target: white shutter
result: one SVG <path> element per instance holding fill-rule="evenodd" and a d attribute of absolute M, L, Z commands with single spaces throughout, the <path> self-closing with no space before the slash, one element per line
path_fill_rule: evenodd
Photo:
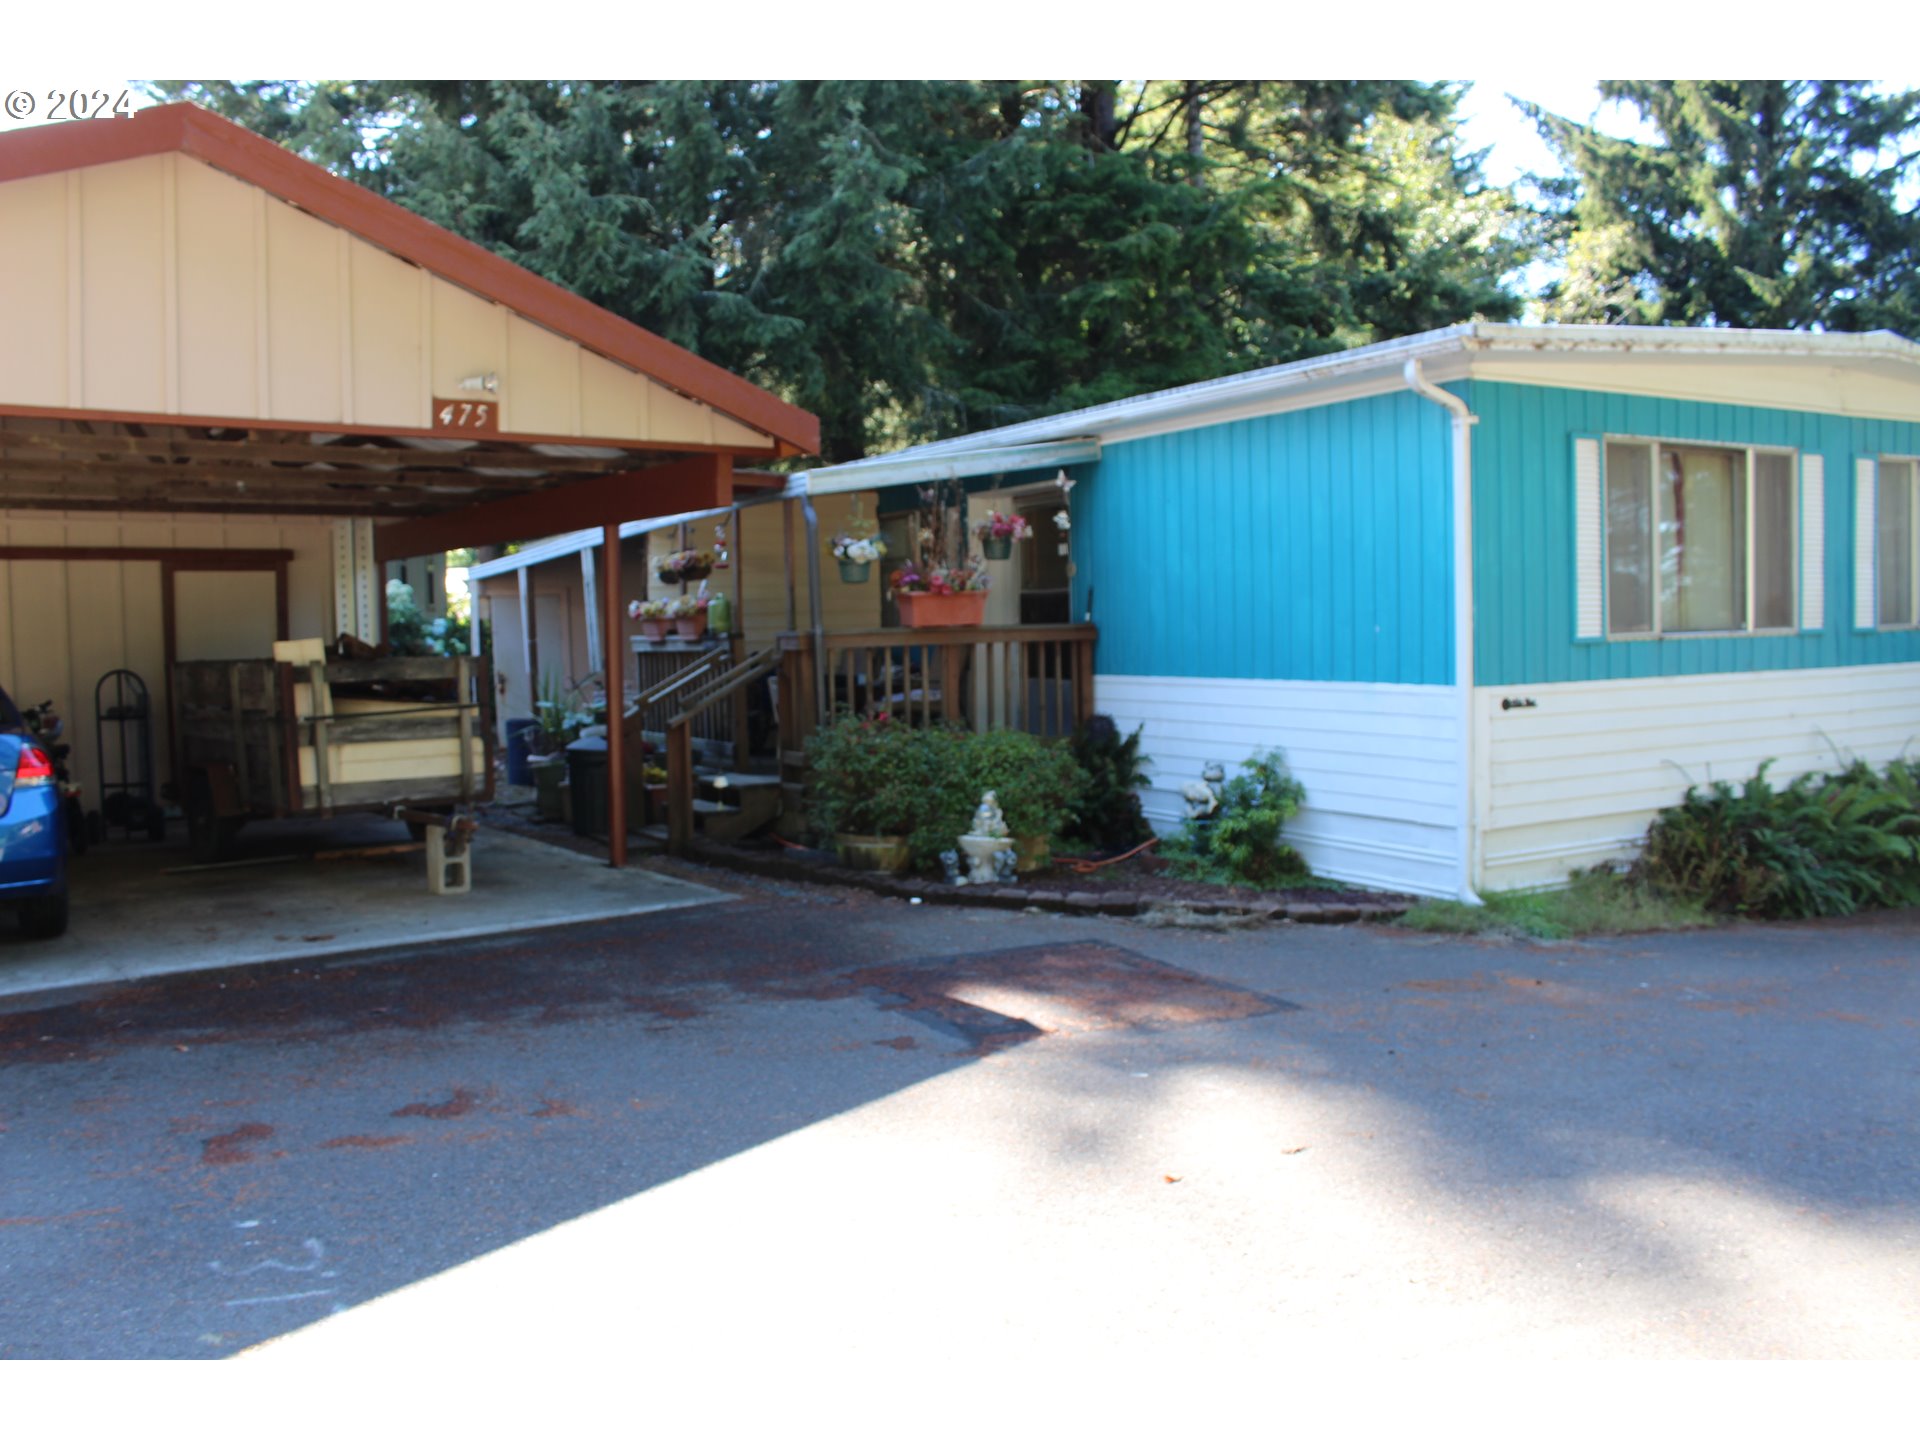
<path fill-rule="evenodd" d="M 1855 462 L 1854 542 L 1854 624 L 1857 629 L 1873 629 L 1876 623 L 1876 493 L 1877 461 L 1868 457 L 1858 457 Z"/>
<path fill-rule="evenodd" d="M 1575 441 L 1575 495 L 1574 512 L 1576 568 L 1576 639 L 1600 639 L 1605 637 L 1601 457 L 1598 439 L 1576 436 Z"/>
<path fill-rule="evenodd" d="M 1824 457 L 1817 454 L 1804 454 L 1801 461 L 1800 531 L 1800 629 L 1815 631 L 1824 629 L 1825 578 L 1824 573 L 1825 538 Z"/>

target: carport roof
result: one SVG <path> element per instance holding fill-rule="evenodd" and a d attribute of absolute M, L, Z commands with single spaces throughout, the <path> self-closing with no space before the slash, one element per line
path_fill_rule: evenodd
<path fill-rule="evenodd" d="M 51 124 L 0 134 L 0 182 L 170 152 L 183 153 L 269 192 L 313 215 L 527 317 L 584 346 L 778 438 L 796 454 L 816 453 L 820 441 L 817 418 L 743 379 L 408 210 L 194 104 L 183 102 L 147 108 L 129 117 Z"/>
<path fill-rule="evenodd" d="M 183 155 L 297 210 L 590 353 L 580 364 L 608 362 L 658 388 L 656 407 L 693 403 L 716 417 L 708 444 L 685 430 L 619 432 L 503 429 L 471 438 L 417 425 L 290 422 L 286 417 L 39 403 L 0 393 L 0 509 L 252 511 L 424 518 L 494 503 L 513 506 L 512 527 L 534 493 L 599 481 L 528 533 L 724 500 L 727 456 L 787 457 L 818 450 L 819 421 L 756 385 L 240 127 L 189 103 L 144 109 L 130 118 L 73 122 L 0 133 L 0 184 L 170 155 Z M 692 493 L 676 494 L 676 472 L 703 457 L 719 461 L 717 485 L 700 465 Z"/>

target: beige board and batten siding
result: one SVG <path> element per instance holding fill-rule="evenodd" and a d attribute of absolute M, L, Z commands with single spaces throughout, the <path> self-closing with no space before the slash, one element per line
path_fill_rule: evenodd
<path fill-rule="evenodd" d="M 1745 781 L 1771 758 L 1770 779 L 1781 784 L 1807 772 L 1836 769 L 1856 758 L 1878 765 L 1902 755 L 1920 754 L 1920 665 L 1890 664 L 1827 669 L 1713 674 L 1514 687 L 1475 688 L 1478 765 L 1479 886 L 1494 890 L 1562 883 L 1569 869 L 1633 857 L 1657 811 L 1680 802 L 1690 784 Z M 1533 706 L 1502 709 L 1502 700 L 1531 699 Z"/>
<path fill-rule="evenodd" d="M 1142 794 L 1147 818 L 1162 834 L 1176 830 L 1186 814 L 1181 788 L 1198 780 L 1208 761 L 1220 761 L 1230 776 L 1256 751 L 1279 746 L 1291 771 L 1306 787 L 1306 804 L 1284 834 L 1318 875 L 1384 889 L 1434 895 L 1454 895 L 1460 876 L 1459 708 L 1455 689 L 1434 686 L 1096 675 L 1095 709 L 1112 717 L 1124 735 L 1143 725 L 1142 752 L 1151 760 L 1151 784 Z"/>
<path fill-rule="evenodd" d="M 810 628 L 810 590 L 805 525 L 794 501 L 748 507 L 739 512 L 739 533 L 729 529 L 734 564 L 738 570 L 744 630 L 750 654 L 768 647 L 777 634 L 788 629 L 788 573 L 791 566 L 797 628 Z M 880 601 L 886 569 L 900 562 L 895 556 L 875 566 L 866 583 L 845 584 L 826 542 L 851 519 L 857 501 L 864 516 L 871 518 L 877 505 L 873 491 L 814 498 L 821 552 L 817 560 L 822 584 L 823 624 L 828 632 L 876 629 L 880 623 Z M 680 547 L 680 529 L 674 527 L 650 532 L 645 572 L 648 598 L 673 599 L 681 594 L 683 586 L 663 584 L 654 574 L 654 562 Z M 713 550 L 715 520 L 689 522 L 689 548 Z M 735 569 L 717 570 L 708 579 L 709 592 L 724 588 L 730 599 L 735 595 Z M 791 551 L 787 546 L 786 510 L 793 506 Z M 637 626 L 629 624 L 629 634 L 637 633 Z"/>
<path fill-rule="evenodd" d="M 499 418 L 503 433 L 769 449 L 770 437 L 186 154 L 162 154 L 0 183 L 0 314 L 7 318 L 7 344 L 0 347 L 0 405 L 418 429 L 431 429 L 432 399 L 460 396 L 463 378 L 497 374 Z"/>
<path fill-rule="evenodd" d="M 51 698 L 66 721 L 73 770 L 92 808 L 100 802 L 94 714 L 95 685 L 112 669 L 132 669 L 144 680 L 153 698 L 156 779 L 165 780 L 169 739 L 165 701 L 165 637 L 159 560 L 0 560 L 0 685 L 23 707 Z M 0 511 L 0 547 L 289 551 L 289 622 L 295 634 L 329 634 L 333 615 L 331 524 L 318 518 L 176 517 L 150 514 Z M 177 621 L 182 658 L 204 658 L 265 600 L 264 634 L 274 629 L 272 580 L 254 572 L 190 572 L 189 594 Z M 219 621 L 202 635 L 192 629 L 196 612 Z"/>

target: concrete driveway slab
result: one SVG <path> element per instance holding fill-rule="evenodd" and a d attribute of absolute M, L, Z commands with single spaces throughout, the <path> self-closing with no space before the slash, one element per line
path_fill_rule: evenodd
<path fill-rule="evenodd" d="M 482 828 L 473 841 L 471 890 L 465 894 L 437 896 L 428 893 L 421 853 L 316 860 L 320 852 L 405 843 L 406 832 L 393 821 L 355 817 L 332 822 L 274 822 L 250 826 L 243 835 L 245 865 L 196 869 L 181 837 L 162 845 L 120 844 L 98 847 L 74 862 L 72 928 L 57 941 L 30 941 L 0 920 L 0 998 L 99 986 L 134 979 L 513 933 L 729 900 L 727 893 L 635 866 L 615 872 L 602 861 L 517 836 Z"/>

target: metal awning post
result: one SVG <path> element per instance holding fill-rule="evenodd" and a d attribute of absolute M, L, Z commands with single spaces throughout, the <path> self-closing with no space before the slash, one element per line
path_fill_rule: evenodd
<path fill-rule="evenodd" d="M 618 522 L 604 526 L 604 624 L 605 680 L 608 723 L 608 784 L 609 864 L 614 868 L 623 868 L 627 855 L 626 793 L 624 755 L 624 630 L 621 620 L 620 532 Z"/>
<path fill-rule="evenodd" d="M 810 626 L 813 635 L 816 715 L 823 723 L 827 713 L 827 672 L 819 555 L 818 521 L 810 495 L 802 497 L 801 504 L 805 522 L 809 589 Z"/>

